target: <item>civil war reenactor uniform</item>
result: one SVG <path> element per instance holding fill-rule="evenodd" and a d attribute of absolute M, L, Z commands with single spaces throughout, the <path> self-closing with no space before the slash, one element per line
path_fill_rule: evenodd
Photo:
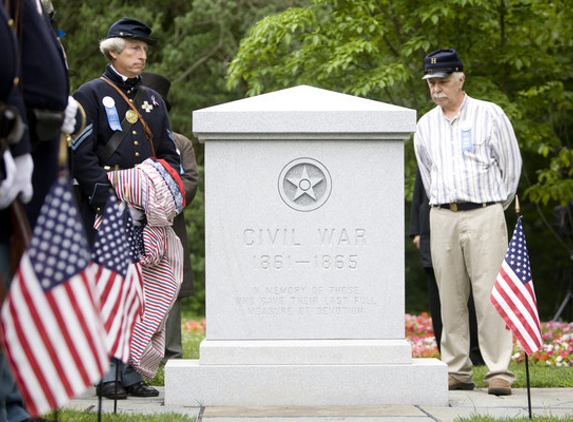
<path fill-rule="evenodd" d="M 3 4 L 0 4 L 0 43 L 3 47 L 3 57 L 0 69 L 0 199 L 1 203 L 0 217 L 0 304 L 4 299 L 11 275 L 10 270 L 9 236 L 12 226 L 6 207 L 13 202 L 18 192 L 11 192 L 13 181 L 8 160 L 12 166 L 12 174 L 15 169 L 14 158 L 29 153 L 29 140 L 26 134 L 21 131 L 14 131 L 16 121 L 21 118 L 21 113 L 24 109 L 23 104 L 15 83 L 17 83 L 19 56 L 15 33 L 9 24 L 12 20 L 7 13 Z M 15 380 L 10 369 L 8 361 L 3 352 L 3 341 L 0 341 L 0 422 L 6 422 L 15 414 L 23 419 L 28 414 L 25 410 L 23 400 L 16 387 Z M 15 100 L 20 102 L 20 108 L 16 107 Z"/>
<path fill-rule="evenodd" d="M 13 19 L 15 30 L 19 39 L 21 67 L 19 78 L 19 86 L 26 108 L 25 116 L 28 124 L 34 170 L 32 177 L 34 192 L 32 199 L 25 207 L 31 226 L 33 227 L 47 193 L 55 180 L 60 168 L 59 155 L 60 135 L 69 102 L 69 77 L 64 51 L 58 38 L 53 30 L 49 15 L 44 10 L 40 0 L 7 1 L 6 9 Z"/>
<path fill-rule="evenodd" d="M 65 54 L 40 0 L 9 0 L 0 5 L 0 44 L 3 50 L 0 71 L 1 138 L 3 163 L 7 162 L 7 153 L 14 164 L 11 170 L 13 174 L 12 180 L 8 180 L 9 169 L 2 164 L 0 174 L 0 182 L 11 185 L 9 195 L 1 197 L 0 226 L 0 267 L 3 281 L 8 285 L 19 259 L 7 259 L 16 250 L 19 255 L 26 243 L 16 236 L 20 234 L 15 228 L 14 215 L 33 229 L 46 196 L 55 180 L 61 167 L 66 164 L 59 161 L 60 132 L 73 133 L 76 126 L 77 103 L 69 98 L 69 82 Z M 6 358 L 0 352 L 0 421 L 17 421 L 32 420 L 24 405 L 21 393 L 17 389 L 14 377 L 8 366 Z M 15 204 L 23 204 L 24 213 Z M 35 421 L 46 421 L 36 416 Z M 8 205 L 12 212 L 7 212 Z M 22 248 L 15 248 L 17 244 Z"/>
<path fill-rule="evenodd" d="M 112 188 L 108 171 L 133 169 L 150 157 L 162 159 L 180 175 L 181 171 L 180 159 L 172 133 L 167 108 L 160 94 L 153 90 L 142 86 L 140 73 L 145 69 L 147 46 L 157 42 L 150 38 L 151 29 L 139 20 L 123 18 L 110 26 L 106 38 L 100 41 L 100 50 L 110 61 L 101 77 L 85 83 L 73 95 L 86 111 L 86 129 L 72 142 L 72 172 L 80 188 L 80 209 L 91 244 L 95 236 L 94 221 L 104 209 Z M 129 395 L 143 397 L 157 396 L 160 392 L 146 384 L 142 377 L 133 366 L 112 359 L 110 371 L 104 376 L 98 388 L 99 395 L 112 399 L 124 399 Z M 143 227 L 145 214 L 139 209 L 128 206 L 135 224 Z M 121 369 L 120 378 L 116 378 L 116 365 Z"/>
<path fill-rule="evenodd" d="M 93 225 L 96 214 L 102 211 L 108 198 L 111 186 L 106 171 L 130 169 L 152 156 L 164 159 L 179 173 L 181 168 L 180 161 L 172 134 L 167 108 L 160 95 L 151 89 L 142 87 L 140 75 L 124 75 L 119 73 L 117 59 L 102 50 L 111 60 L 102 76 L 82 85 L 73 95 L 85 109 L 87 118 L 86 129 L 72 144 L 72 172 L 81 189 L 81 211 L 91 243 L 95 234 Z M 124 18 L 110 26 L 106 39 L 139 40 L 151 45 L 155 44 L 155 40 L 149 38 L 151 30 L 148 26 L 134 19 Z M 139 72 L 143 71 L 145 58 Z"/>

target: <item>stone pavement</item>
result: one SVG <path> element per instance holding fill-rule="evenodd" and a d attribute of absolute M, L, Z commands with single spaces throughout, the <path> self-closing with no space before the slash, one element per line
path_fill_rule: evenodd
<path fill-rule="evenodd" d="M 199 422 L 260 422 L 264 418 L 266 422 L 314 422 L 339 421 L 374 422 L 453 422 L 456 417 L 467 417 L 475 415 L 486 415 L 496 418 L 519 417 L 528 417 L 527 389 L 513 389 L 513 395 L 504 397 L 490 396 L 485 388 L 478 388 L 472 391 L 449 391 L 449 406 L 445 407 L 405 405 L 304 407 L 284 406 L 257 408 L 219 407 L 202 407 L 196 403 L 191 403 L 187 406 L 168 406 L 163 405 L 164 387 L 158 387 L 161 396 L 151 399 L 133 398 L 117 401 L 117 413 L 142 414 L 173 413 L 187 415 Z M 557 416 L 563 418 L 569 416 L 573 421 L 573 388 L 536 388 L 531 390 L 532 414 L 536 416 Z M 94 388 L 82 396 L 71 401 L 66 407 L 97 412 L 98 400 Z M 102 412 L 109 413 L 114 412 L 114 404 L 112 400 L 102 399 Z"/>

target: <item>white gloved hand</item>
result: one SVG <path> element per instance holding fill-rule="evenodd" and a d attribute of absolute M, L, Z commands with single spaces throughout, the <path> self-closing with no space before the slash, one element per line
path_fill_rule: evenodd
<path fill-rule="evenodd" d="M 30 154 L 26 154 L 19 156 L 14 159 L 9 151 L 5 151 L 3 156 L 6 172 L 6 177 L 2 182 L 0 186 L 0 209 L 7 208 L 16 198 L 19 194 L 23 203 L 27 203 L 31 200 L 33 193 L 33 188 L 31 183 L 33 168 L 33 161 Z"/>
<path fill-rule="evenodd" d="M 18 192 L 12 192 L 12 188 L 16 171 L 16 166 L 13 158 L 9 150 L 6 150 L 3 154 L 2 158 L 4 162 L 5 172 L 5 179 L 3 179 L 0 185 L 0 209 L 4 209 L 13 202 Z"/>
<path fill-rule="evenodd" d="M 73 134 L 77 122 L 76 117 L 78 109 L 78 103 L 72 96 L 68 96 L 68 103 L 65 111 L 65 115 L 63 123 L 61 129 L 63 133 L 69 134 Z"/>
<path fill-rule="evenodd" d="M 34 163 L 32 158 L 30 154 L 24 154 L 19 156 L 14 159 L 17 169 L 15 183 L 20 194 L 20 197 L 23 203 L 27 203 L 31 200 L 33 195 L 32 176 L 34 167 Z"/>
<path fill-rule="evenodd" d="M 138 227 L 141 226 L 143 220 L 145 216 L 145 214 L 142 210 L 135 208 L 131 206 L 128 206 L 128 207 L 134 226 Z"/>

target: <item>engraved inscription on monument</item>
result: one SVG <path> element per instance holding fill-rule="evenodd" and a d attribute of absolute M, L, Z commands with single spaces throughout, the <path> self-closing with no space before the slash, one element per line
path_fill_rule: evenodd
<path fill-rule="evenodd" d="M 321 163 L 313 158 L 304 157 L 293 160 L 286 165 L 281 172 L 278 179 L 278 187 L 280 196 L 286 205 L 298 211 L 312 211 L 317 209 L 323 205 L 328 199 L 331 193 L 332 185 L 330 174 L 325 166 Z"/>
<path fill-rule="evenodd" d="M 367 312 L 375 306 L 377 301 L 369 290 L 357 284 L 352 274 L 360 269 L 361 254 L 365 252 L 368 245 L 366 228 L 309 228 L 305 229 L 283 228 L 245 228 L 242 233 L 242 240 L 245 256 L 249 263 L 249 270 L 259 282 L 253 284 L 240 295 L 235 296 L 235 305 L 252 315 L 355 315 Z M 347 274 L 343 283 L 332 281 L 340 277 L 325 277 L 326 274 L 335 275 Z M 276 280 L 289 280 L 286 284 Z"/>

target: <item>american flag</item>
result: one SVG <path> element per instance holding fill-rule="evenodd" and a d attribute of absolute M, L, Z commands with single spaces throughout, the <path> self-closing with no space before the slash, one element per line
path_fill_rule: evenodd
<path fill-rule="evenodd" d="M 125 227 L 129 245 L 130 257 L 132 264 L 130 270 L 132 272 L 137 284 L 139 288 L 140 301 L 143 307 L 143 279 L 140 258 L 141 256 L 145 255 L 145 251 L 143 237 L 143 229 L 146 223 L 145 219 L 141 221 L 139 226 L 135 226 L 130 214 L 127 210 L 125 213 L 126 219 Z"/>
<path fill-rule="evenodd" d="M 503 263 L 491 293 L 490 300 L 502 317 L 527 354 L 530 355 L 538 350 L 543 343 L 535 293 L 532 278 L 528 251 L 521 221 L 523 217 L 519 217 Z"/>
<path fill-rule="evenodd" d="M 133 226 L 124 218 L 129 212 L 120 210 L 116 196 L 111 194 L 103 213 L 103 217 L 94 241 L 93 261 L 96 266 L 96 281 L 102 307 L 102 316 L 107 335 L 107 345 L 110 355 L 124 362 L 129 362 L 129 357 L 134 325 L 141 318 L 142 288 L 141 274 L 137 263 L 135 263 L 132 248 L 132 241 L 128 236 L 126 225 Z"/>
<path fill-rule="evenodd" d="M 95 287 L 88 246 L 83 227 L 76 208 L 67 172 L 62 172 L 54 183 L 41 209 L 29 246 L 23 255 L 1 311 L 1 323 L 6 353 L 29 413 L 34 416 L 61 406 L 100 380 L 109 368 L 109 359 L 105 345 L 105 334 L 100 314 L 99 300 Z"/>

